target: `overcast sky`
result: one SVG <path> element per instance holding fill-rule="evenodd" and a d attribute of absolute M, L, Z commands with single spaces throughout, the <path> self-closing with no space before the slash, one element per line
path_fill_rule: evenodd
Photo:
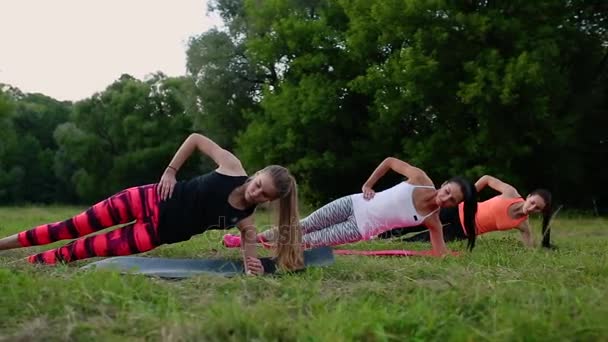
<path fill-rule="evenodd" d="M 185 75 L 186 44 L 189 37 L 200 34 L 215 26 L 221 25 L 221 20 L 216 16 L 207 15 L 207 0 L 0 0 L 0 83 L 7 83 L 27 92 L 39 92 L 60 100 L 80 100 L 102 90 L 124 73 L 142 79 L 146 74 L 161 71 L 170 76 Z"/>

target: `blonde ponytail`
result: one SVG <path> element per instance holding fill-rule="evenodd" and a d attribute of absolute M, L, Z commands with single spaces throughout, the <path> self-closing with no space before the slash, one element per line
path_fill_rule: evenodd
<path fill-rule="evenodd" d="M 278 235 L 275 252 L 278 267 L 289 271 L 303 268 L 304 264 L 303 258 L 302 237 L 302 233 L 299 215 L 297 185 L 295 178 L 290 174 L 286 168 L 276 165 L 265 167 L 262 171 L 267 172 L 273 179 L 279 194 L 279 202 Z"/>

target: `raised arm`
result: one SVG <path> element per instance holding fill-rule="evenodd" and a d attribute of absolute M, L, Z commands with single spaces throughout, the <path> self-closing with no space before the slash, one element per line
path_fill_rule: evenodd
<path fill-rule="evenodd" d="M 228 151 L 222 148 L 212 140 L 200 134 L 193 133 L 185 140 L 177 151 L 161 177 L 157 191 L 162 201 L 171 197 L 176 180 L 176 173 L 197 148 L 203 154 L 211 158 L 218 166 L 218 171 L 225 174 L 233 176 L 245 175 L 246 174 L 238 158 Z"/>
<path fill-rule="evenodd" d="M 209 157 L 219 166 L 219 170 L 223 171 L 231 175 L 242 175 L 245 173 L 238 158 L 228 151 L 221 147 L 212 140 L 203 135 L 197 133 L 193 133 L 184 141 L 174 156 L 167 168 L 176 171 L 180 169 L 183 164 L 191 155 L 195 149 L 198 149 L 200 152 Z"/>
<path fill-rule="evenodd" d="M 424 171 L 403 161 L 393 157 L 388 157 L 382 161 L 379 165 L 373 172 L 363 186 L 362 191 L 365 199 L 371 199 L 374 195 L 373 187 L 379 179 L 385 175 L 390 170 L 400 174 L 412 180 L 420 182 L 424 184 L 432 185 L 432 181 L 428 177 Z"/>
<path fill-rule="evenodd" d="M 513 197 L 521 197 L 517 191 L 514 187 L 509 184 L 504 182 L 499 179 L 489 175 L 483 175 L 475 184 L 476 189 L 478 193 L 487 186 L 502 194 L 506 196 Z"/>

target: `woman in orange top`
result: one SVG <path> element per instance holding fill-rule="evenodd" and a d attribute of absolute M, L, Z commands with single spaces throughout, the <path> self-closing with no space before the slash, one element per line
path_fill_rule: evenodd
<path fill-rule="evenodd" d="M 523 242 L 526 246 L 533 247 L 534 243 L 530 229 L 529 215 L 533 213 L 543 213 L 542 231 L 543 235 L 542 246 L 547 248 L 551 247 L 548 226 L 551 215 L 551 193 L 543 189 L 534 190 L 524 199 L 513 186 L 489 175 L 484 175 L 475 184 L 478 193 L 488 186 L 501 194 L 479 204 L 475 219 L 476 223 L 476 231 L 478 235 L 494 231 L 516 229 L 520 230 Z M 460 205 L 458 208 L 441 208 L 440 219 L 443 225 L 445 241 L 463 240 L 467 238 L 466 233 L 462 227 L 462 209 Z M 398 229 L 390 231 L 378 236 L 378 238 L 389 238 L 427 229 L 421 226 L 419 227 Z M 403 239 L 410 242 L 428 241 L 429 237 L 428 231 Z"/>

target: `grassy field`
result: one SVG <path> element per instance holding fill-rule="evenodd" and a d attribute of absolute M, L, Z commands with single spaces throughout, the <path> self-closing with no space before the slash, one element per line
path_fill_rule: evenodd
<path fill-rule="evenodd" d="M 554 242 L 560 247 L 557 251 L 532 250 L 521 247 L 517 232 L 495 233 L 481 237 L 474 253 L 445 259 L 411 258 L 376 258 L 357 256 L 337 256 L 334 266 L 281 277 L 244 277 L 230 278 L 203 276 L 181 281 L 169 281 L 131 275 L 123 276 L 111 272 L 78 270 L 84 262 L 54 267 L 31 266 L 17 261 L 35 251 L 49 248 L 33 248 L 0 252 L 0 341 L 94 340 L 99 341 L 239 341 L 243 340 L 412 341 L 608 341 L 608 219 L 559 214 L 553 225 Z M 23 207 L 19 208 L 0 208 L 0 235 L 5 236 L 35 225 L 67 218 L 83 208 L 67 207 Z M 146 255 L 173 257 L 238 257 L 237 251 L 224 249 L 219 242 L 222 232 L 210 232 L 185 243 L 160 247 Z M 349 247 L 362 249 L 427 248 L 426 244 L 404 244 L 394 241 L 355 244 Z M 453 243 L 450 248 L 464 251 L 464 244 Z"/>

